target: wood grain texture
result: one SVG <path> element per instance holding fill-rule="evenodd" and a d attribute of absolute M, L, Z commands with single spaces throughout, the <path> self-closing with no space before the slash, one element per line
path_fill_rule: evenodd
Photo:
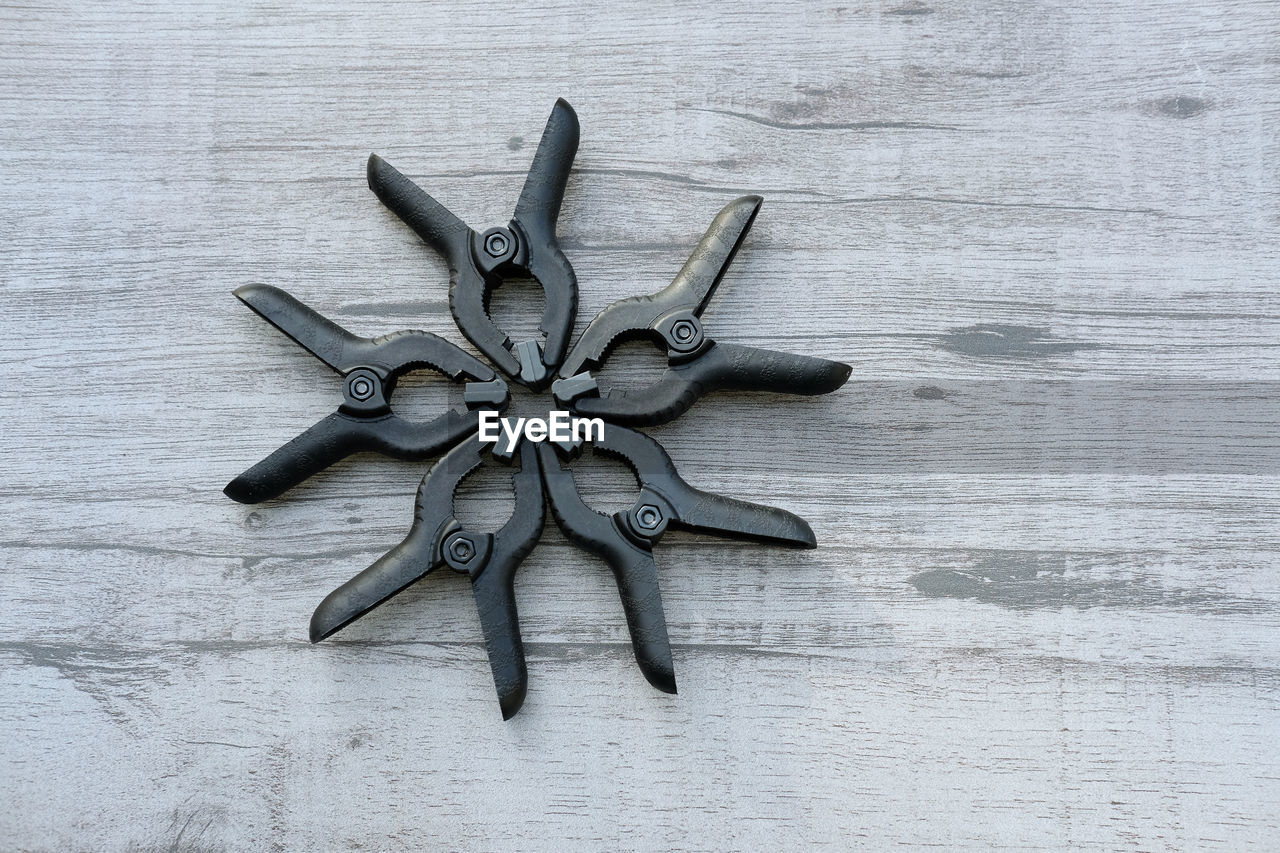
<path fill-rule="evenodd" d="M 0 850 L 304 850 L 1274 849 L 1280 846 L 1280 343 L 1280 7 L 1252 2 L 1025 3 L 894 0 L 864 4 L 531 4 L 149 3 L 0 4 L 0 271 L 6 399 L 0 601 Z M 318 647 L 305 642 L 314 604 L 404 535 L 422 468 L 371 457 L 351 459 L 276 502 L 243 508 L 220 495 L 224 482 L 333 407 L 338 389 L 325 369 L 236 303 L 229 291 L 246 282 L 279 284 L 361 335 L 417 326 L 462 342 L 448 315 L 445 267 L 365 187 L 364 157 L 376 150 L 478 228 L 506 221 L 554 97 L 576 106 L 583 134 L 559 229 L 581 282 L 580 324 L 613 299 L 665 285 L 718 208 L 739 193 L 762 193 L 766 205 L 705 319 L 719 339 L 838 358 L 854 365 L 854 380 L 827 399 L 711 396 L 679 422 L 653 430 L 695 486 L 782 506 L 810 519 L 822 547 L 806 553 L 671 534 L 657 550 L 681 694 L 654 692 L 635 670 L 615 589 L 604 564 L 572 548 L 551 524 L 516 581 L 532 684 L 523 712 L 502 723 L 465 581 L 433 577 Z M 476 524 L 494 524 L 509 502 L 492 476 L 461 496 Z M 625 477 L 605 466 L 585 472 L 592 499 L 616 508 Z M 494 308 L 532 327 L 527 288 L 514 288 Z M 414 389 L 412 405 L 428 413 L 449 394 L 429 381 Z M 624 351 L 625 364 L 651 376 L 653 359 Z"/>

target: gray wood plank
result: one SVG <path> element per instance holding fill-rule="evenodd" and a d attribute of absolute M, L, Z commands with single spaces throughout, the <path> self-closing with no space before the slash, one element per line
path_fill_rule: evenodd
<path fill-rule="evenodd" d="M 1280 587 L 1278 191 L 1280 8 L 1244 2 L 1043 5 L 1005 2 L 738 3 L 714 9 L 555 2 L 530 4 L 224 5 L 187 0 L 168 4 L 0 4 L 0 285 L 6 298 L 0 352 L 7 373 L 0 639 L 0 850 L 461 849 L 1273 849 L 1280 841 Z M 558 95 L 575 104 L 584 132 L 560 227 L 581 283 L 580 323 L 617 297 L 663 286 L 719 207 L 740 193 L 762 193 L 766 206 L 706 317 L 717 338 L 848 360 L 855 377 L 838 395 L 812 401 L 719 394 L 655 433 L 695 485 L 792 509 L 812 522 L 822 547 L 807 553 L 671 534 L 657 550 L 681 694 L 658 695 L 637 674 L 609 572 L 549 526 L 517 580 L 532 682 L 525 710 L 501 723 L 465 581 L 431 577 L 324 645 L 306 643 L 305 624 L 317 600 L 404 535 L 422 468 L 362 455 L 273 502 L 242 508 L 219 493 L 226 480 L 333 407 L 337 388 L 327 371 L 236 303 L 228 291 L 248 281 L 279 284 L 363 335 L 420 327 L 461 342 L 447 310 L 444 265 L 366 190 L 363 159 L 376 150 L 480 228 L 507 219 L 548 109 Z M 618 509 L 634 490 L 618 466 L 586 465 L 581 476 L 595 505 Z M 460 496 L 469 521 L 493 527 L 510 504 L 492 476 Z M 631 347 L 604 374 L 612 384 L 654 376 L 653 354 Z M 424 416 L 458 395 L 426 380 L 397 401 Z M 511 288 L 494 305 L 513 326 L 531 329 L 530 288 Z"/>

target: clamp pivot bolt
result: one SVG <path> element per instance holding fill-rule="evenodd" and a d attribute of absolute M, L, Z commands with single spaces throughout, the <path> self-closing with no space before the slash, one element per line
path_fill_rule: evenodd
<path fill-rule="evenodd" d="M 374 383 L 366 376 L 360 375 L 353 378 L 350 383 L 349 388 L 351 396 L 355 399 L 361 401 L 367 400 L 373 396 L 374 390 Z"/>
<path fill-rule="evenodd" d="M 507 253 L 510 242 L 507 236 L 503 233 L 499 231 L 495 231 L 486 236 L 484 244 L 485 250 L 492 258 L 499 258 Z"/>
<path fill-rule="evenodd" d="M 663 335 L 670 351 L 676 353 L 685 354 L 694 352 L 702 346 L 705 339 L 702 326 L 698 318 L 687 316 L 677 319 L 669 317 L 658 325 L 658 332 Z"/>
<path fill-rule="evenodd" d="M 650 531 L 657 529 L 661 524 L 663 520 L 663 514 L 661 509 L 655 505 L 651 504 L 645 504 L 638 508 L 634 514 L 634 518 L 637 526 L 643 530 Z"/>
<path fill-rule="evenodd" d="M 445 562 L 452 568 L 458 571 L 467 571 L 467 565 L 475 558 L 477 551 L 475 542 L 469 534 L 459 532 L 452 535 L 444 544 L 443 555 Z"/>

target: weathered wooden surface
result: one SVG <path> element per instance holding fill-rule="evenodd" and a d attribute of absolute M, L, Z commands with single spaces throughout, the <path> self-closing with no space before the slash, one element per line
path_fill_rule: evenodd
<path fill-rule="evenodd" d="M 436 4 L 85 4 L 66 1 L 0 10 L 0 249 L 6 382 L 0 716 L 0 848 L 17 850 L 638 849 L 1274 849 L 1280 845 L 1280 350 L 1279 7 L 1257 2 L 759 4 L 729 7 Z M 714 397 L 657 434 L 696 485 L 787 507 L 810 518 L 823 547 L 804 553 L 670 535 L 658 553 L 681 694 L 653 692 L 634 667 L 609 573 L 549 526 L 517 584 L 533 680 L 521 715 L 500 721 L 465 580 L 433 577 L 320 647 L 305 642 L 307 618 L 320 597 L 403 535 L 421 468 L 360 457 L 264 507 L 242 508 L 219 494 L 225 481 L 333 405 L 331 376 L 229 297 L 244 282 L 278 283 L 363 334 L 419 326 L 460 340 L 447 314 L 444 266 L 366 190 L 363 158 L 376 149 L 479 227 L 505 221 L 554 96 L 577 107 L 584 133 L 560 228 L 581 280 L 583 320 L 616 297 L 665 284 L 719 206 L 744 191 L 767 197 L 755 230 L 707 318 L 720 338 L 846 359 L 856 372 L 843 392 L 820 400 Z M 492 478 L 463 496 L 475 519 L 497 519 L 502 485 Z M 613 468 L 590 472 L 601 501 L 620 480 Z M 445 395 L 428 383 L 413 402 L 425 412 Z"/>

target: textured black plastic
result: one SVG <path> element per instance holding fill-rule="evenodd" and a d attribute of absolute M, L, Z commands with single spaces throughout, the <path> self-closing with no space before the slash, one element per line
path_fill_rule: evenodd
<path fill-rule="evenodd" d="M 453 494 L 461 480 L 480 463 L 476 442 L 464 442 L 440 459 L 425 475 L 418 489 L 413 523 L 406 538 L 381 558 L 333 591 L 322 601 L 313 614 L 310 627 L 310 638 L 313 643 L 322 640 L 376 607 L 443 564 L 441 545 L 446 534 L 461 529 L 453 515 Z"/>
<path fill-rule="evenodd" d="M 624 460 L 636 474 L 642 487 L 641 496 L 633 510 L 606 516 L 585 505 L 577 491 L 572 472 L 562 466 L 552 445 L 539 445 L 542 474 L 553 515 L 569 540 L 603 558 L 613 570 L 630 630 L 637 663 L 651 684 L 667 692 L 675 692 L 674 669 L 652 547 L 670 525 L 696 531 L 813 548 L 817 542 L 805 520 L 783 510 L 707 493 L 689 486 L 679 475 L 671 459 L 654 439 L 635 431 L 609 423 L 602 439 L 593 442 L 596 449 Z M 647 533 L 630 519 L 641 509 L 652 512 L 654 520 Z"/>
<path fill-rule="evenodd" d="M 376 154 L 370 154 L 367 165 L 367 178 L 369 186 L 383 203 L 408 225 L 430 246 L 443 256 L 453 275 L 465 267 L 472 267 L 471 250 L 472 229 L 425 191 Z"/>
<path fill-rule="evenodd" d="M 642 488 L 661 496 L 675 513 L 669 524 L 693 531 L 810 548 L 816 547 L 816 539 L 810 526 L 800 517 L 781 509 L 734 499 L 696 489 L 682 479 L 670 457 L 656 440 L 640 432 L 612 424 L 606 424 L 603 439 L 594 441 L 594 448 L 625 461 L 636 474 Z"/>
<path fill-rule="evenodd" d="M 235 290 L 234 295 L 244 304 L 336 372 L 344 374 L 360 366 L 360 344 L 362 339 L 334 323 L 285 291 L 269 285 L 245 285 Z"/>
<path fill-rule="evenodd" d="M 473 593 L 478 611 L 495 686 L 504 719 L 510 719 L 523 704 L 527 690 L 527 672 L 514 592 L 514 578 L 519 567 L 541 535 L 545 517 L 545 505 L 536 449 L 531 442 L 523 441 L 519 449 L 520 469 L 514 476 L 515 510 L 511 518 L 493 537 L 493 548 L 487 563 L 472 574 Z"/>
<path fill-rule="evenodd" d="M 848 365 L 816 358 L 711 341 L 698 319 L 719 285 L 757 215 L 762 202 L 760 196 L 746 196 L 729 203 L 718 214 L 671 285 L 656 294 L 625 298 L 606 307 L 591 321 L 560 369 L 561 378 L 571 378 L 585 369 L 599 367 L 616 344 L 626 340 L 647 337 L 665 348 L 670 365 L 658 382 L 639 390 L 612 389 L 602 395 L 579 397 L 571 406 L 578 415 L 605 418 L 628 425 L 657 425 L 682 415 L 703 395 L 716 390 L 743 390 L 815 395 L 837 390 L 852 372 Z M 683 341 L 672 338 L 673 327 L 686 325 L 689 337 Z"/>
<path fill-rule="evenodd" d="M 528 271 L 544 288 L 546 303 L 540 328 L 547 337 L 542 349 L 543 364 L 553 373 L 564 358 L 569 344 L 577 309 L 577 285 L 574 270 L 560 247 L 557 234 L 557 222 L 569 174 L 579 143 L 580 128 L 576 114 L 566 100 L 558 99 L 546 125 L 513 217 L 512 224 L 520 229 L 527 241 L 528 256 L 525 264 Z"/>
<path fill-rule="evenodd" d="M 368 183 L 380 200 L 444 257 L 450 271 L 449 295 L 451 311 L 462 333 L 509 376 L 519 375 L 519 362 L 510 350 L 511 340 L 490 320 L 485 307 L 486 282 L 472 255 L 473 231 L 437 201 L 392 166 L 373 153 L 368 160 Z"/>
<path fill-rule="evenodd" d="M 449 410 L 425 424 L 407 421 L 394 414 L 384 399 L 392 393 L 397 377 L 417 368 L 430 368 L 456 381 L 490 382 L 497 377 L 490 367 L 442 338 L 424 331 L 408 330 L 373 339 L 356 336 L 326 318 L 286 292 L 267 285 L 247 285 L 234 294 L 258 314 L 341 375 L 364 371 L 376 392 L 366 403 L 348 398 L 340 408 L 231 481 L 223 490 L 230 498 L 246 504 L 272 499 L 354 452 L 371 451 L 406 460 L 421 460 L 441 451 L 477 429 L 478 413 Z"/>
<path fill-rule="evenodd" d="M 413 525 L 407 537 L 383 557 L 329 594 L 314 611 L 310 629 L 311 642 L 319 642 L 359 618 L 445 563 L 444 549 L 453 536 L 465 536 L 473 546 L 471 558 L 462 563 L 470 577 L 503 718 L 509 718 L 521 707 L 527 691 L 527 673 L 513 589 L 515 573 L 540 536 L 544 519 L 544 505 L 537 452 L 527 441 L 520 448 L 520 468 L 514 475 L 516 506 L 511 519 L 495 534 L 471 532 L 460 526 L 453 514 L 453 495 L 463 479 L 481 464 L 487 445 L 466 440 L 440 459 L 423 479 L 418 491 Z"/>
<path fill-rule="evenodd" d="M 439 532 L 416 522 L 405 539 L 367 568 L 330 593 L 313 612 L 309 632 L 311 643 L 319 642 L 340 630 L 383 603 L 441 565 L 435 546 Z"/>
<path fill-rule="evenodd" d="M 477 430 L 478 413 L 449 411 L 426 424 L 411 423 L 391 414 L 372 419 L 334 412 L 232 480 L 224 489 L 224 494 L 241 503 L 258 503 L 276 497 L 355 452 L 370 451 L 401 459 L 414 460 L 427 458 Z"/>
<path fill-rule="evenodd" d="M 608 422 L 593 449 L 621 459 L 635 471 L 642 488 L 631 508 L 608 516 L 583 503 L 566 462 L 583 450 L 583 439 L 540 444 L 524 439 L 516 451 L 494 449 L 475 438 L 479 410 L 504 411 L 510 398 L 506 382 L 489 366 L 433 334 L 408 330 L 373 339 L 356 336 L 278 288 L 255 284 L 236 291 L 242 302 L 344 377 L 343 404 L 325 418 L 226 486 L 227 495 L 244 502 L 265 501 L 353 452 L 371 450 L 406 459 L 421 459 L 453 446 L 421 480 L 410 533 L 396 547 L 324 598 L 313 615 L 309 632 L 313 643 L 329 637 L 441 566 L 469 576 L 502 715 L 509 719 L 523 706 L 528 678 L 514 588 L 514 576 L 542 533 L 547 502 L 568 539 L 608 562 L 618 587 L 637 661 L 649 683 L 669 693 L 677 689 L 653 548 L 671 528 L 812 548 L 815 534 L 804 520 L 783 510 L 702 491 L 687 484 L 657 441 L 622 425 L 660 424 L 685 412 L 704 394 L 723 389 L 823 395 L 846 382 L 851 368 L 838 362 L 718 342 L 708 334 L 700 318 L 755 220 L 762 202 L 758 196 L 738 197 L 719 212 L 671 283 L 658 293 L 621 299 L 597 314 L 570 352 L 569 345 L 577 308 L 577 281 L 557 237 L 559 215 L 579 140 L 579 121 L 569 104 L 559 99 L 550 114 L 509 224 L 477 232 L 376 154 L 368 160 L 368 184 L 386 205 L 447 261 L 451 310 L 460 330 L 502 373 L 538 391 L 557 377 L 552 394 L 559 405 Z M 454 517 L 455 488 L 489 454 L 514 465 L 515 512 L 496 533 L 469 532 Z M 417 367 L 429 367 L 467 385 L 462 399 L 470 411 L 448 411 L 426 425 L 398 419 L 390 404 L 398 376 Z M 618 341 L 645 337 L 665 348 L 669 365 L 659 382 L 642 391 L 600 390 L 585 368 L 600 366 Z M 540 328 L 546 339 L 513 341 L 487 314 L 491 289 L 514 277 L 534 277 L 547 294 Z"/>
<path fill-rule="evenodd" d="M 553 107 L 510 224 L 510 235 L 518 244 L 513 252 L 487 255 L 479 235 L 418 186 L 379 157 L 371 154 L 368 165 L 368 184 L 378 197 L 428 243 L 445 257 L 450 269 L 450 307 L 461 332 L 509 376 L 539 389 L 550 381 L 550 376 L 533 381 L 522 380 L 519 360 L 511 351 L 513 342 L 493 321 L 487 311 L 487 290 L 511 276 L 532 277 L 544 288 L 546 303 L 540 327 L 546 336 L 542 357 L 544 365 L 553 373 L 563 358 L 571 335 L 577 307 L 577 285 L 574 270 L 559 245 L 556 226 L 566 184 L 579 143 L 579 121 L 571 106 L 561 98 Z"/>
<path fill-rule="evenodd" d="M 722 279 L 750 229 L 762 203 L 762 197 L 752 195 L 738 198 L 727 205 L 719 212 L 671 284 L 658 293 L 621 299 L 605 307 L 595 316 L 579 338 L 560 370 L 561 377 L 568 378 L 586 369 L 598 367 L 617 343 L 640 336 L 656 337 L 655 328 L 663 316 L 683 310 L 699 317 Z"/>
<path fill-rule="evenodd" d="M 661 691 L 676 693 L 674 669 L 656 569 L 651 550 L 626 536 L 613 518 L 600 514 L 586 505 L 579 496 L 571 471 L 563 469 L 551 445 L 543 444 L 538 447 L 544 481 L 553 516 L 567 537 L 578 546 L 598 555 L 608 563 L 614 574 L 628 624 L 637 663 L 648 681 Z"/>
<path fill-rule="evenodd" d="M 601 396 L 582 396 L 573 401 L 572 408 L 578 414 L 590 417 L 604 417 L 615 423 L 637 426 L 654 425 L 669 422 L 684 413 L 702 396 L 716 390 L 763 391 L 804 395 L 821 395 L 836 390 L 844 384 L 852 371 L 849 365 L 824 359 L 731 344 L 713 343 L 695 360 L 670 365 L 656 383 L 639 390 L 612 389 Z"/>

